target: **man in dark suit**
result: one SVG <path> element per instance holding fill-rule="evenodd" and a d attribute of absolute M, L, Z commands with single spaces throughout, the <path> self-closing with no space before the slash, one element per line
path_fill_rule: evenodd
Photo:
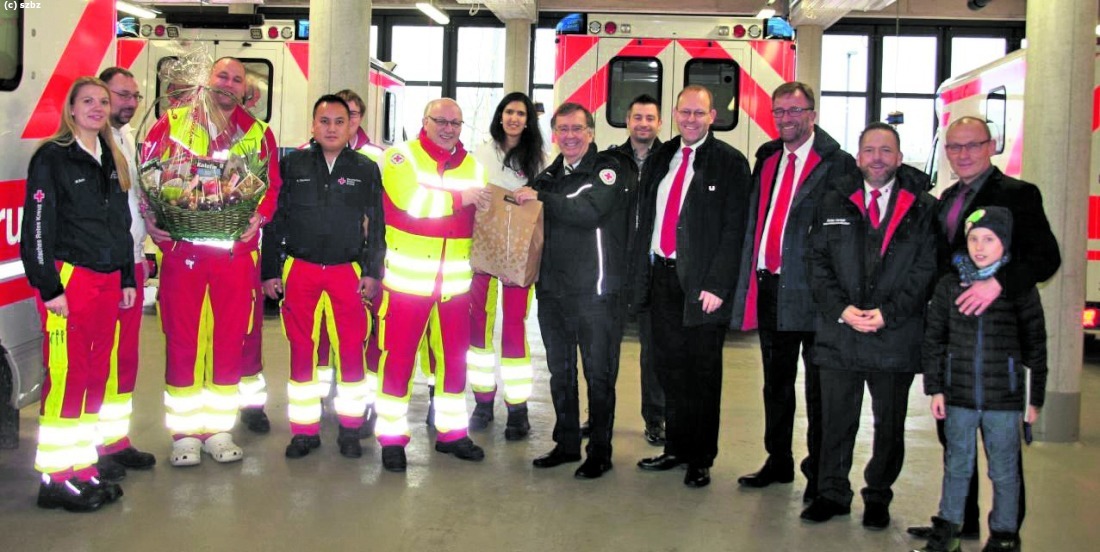
<path fill-rule="evenodd" d="M 644 437 L 649 444 L 662 447 L 665 443 L 665 395 L 656 374 L 656 362 L 652 342 L 652 325 L 648 312 L 640 312 L 637 317 L 639 329 L 640 357 L 641 411 L 645 426 Z M 609 147 L 609 151 L 615 151 L 631 159 L 636 167 L 639 177 L 647 159 L 662 143 L 658 137 L 661 127 L 661 115 L 658 100 L 646 94 L 641 94 L 631 102 L 626 115 L 626 123 L 629 137 L 623 144 Z"/>
<path fill-rule="evenodd" d="M 1042 194 L 1035 185 L 1006 176 L 991 163 L 997 147 L 983 119 L 966 116 L 955 121 L 948 128 L 945 140 L 945 151 L 953 172 L 959 177 L 958 181 L 943 192 L 938 203 L 938 268 L 940 276 L 951 269 L 951 258 L 956 251 L 966 250 L 964 220 L 977 209 L 990 206 L 1006 207 L 1012 212 L 1013 224 L 1009 262 L 994 277 L 973 283 L 956 301 L 961 313 L 969 315 L 981 315 L 998 296 L 1014 297 L 1051 278 L 1060 266 L 1061 259 L 1057 243 L 1042 205 Z M 979 539 L 978 472 L 976 468 L 970 484 L 960 536 L 966 539 Z M 1022 524 L 1025 512 L 1025 497 L 1021 462 L 1019 519 Z M 909 533 L 920 538 L 929 538 L 931 527 L 909 527 Z M 946 444 L 943 421 L 936 423 L 940 444 Z"/>
<path fill-rule="evenodd" d="M 722 349 L 732 310 L 732 296 L 741 262 L 738 251 L 745 226 L 750 176 L 747 160 L 739 151 L 715 138 L 710 129 L 716 116 L 711 93 L 704 86 L 687 86 L 677 97 L 675 117 L 681 135 L 662 145 L 645 164 L 640 192 L 638 220 L 630 255 L 634 280 L 634 310 L 649 305 L 658 376 L 666 395 L 666 442 L 663 454 L 639 461 L 640 469 L 662 472 L 687 463 L 684 485 L 702 488 L 710 483 L 709 470 L 717 453 L 722 375 Z"/>
<path fill-rule="evenodd" d="M 764 370 L 765 448 L 769 456 L 760 471 L 738 478 L 740 486 L 756 488 L 794 481 L 792 443 L 796 399 L 794 391 L 800 350 L 805 368 L 804 380 L 807 410 L 807 455 L 800 468 L 808 480 L 804 500 L 811 501 L 816 494 L 816 476 L 821 434 L 819 370 L 813 358 L 815 314 L 805 258 L 808 233 L 818 201 L 838 181 L 858 181 L 861 177 L 853 157 L 843 151 L 834 139 L 816 125 L 815 100 L 812 89 L 800 81 L 782 84 L 772 93 L 773 115 L 780 138 L 764 144 L 756 153 L 749 223 L 741 251 L 743 257 L 733 318 L 745 331 L 758 327 Z"/>

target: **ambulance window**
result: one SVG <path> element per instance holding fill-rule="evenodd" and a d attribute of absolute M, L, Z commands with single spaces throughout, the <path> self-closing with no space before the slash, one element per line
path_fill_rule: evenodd
<path fill-rule="evenodd" d="M 386 144 L 392 145 L 400 141 L 397 136 L 398 122 L 397 105 L 398 99 L 397 94 L 388 90 L 384 92 L 382 141 Z"/>
<path fill-rule="evenodd" d="M 1006 87 L 1002 86 L 991 90 L 987 95 L 985 109 L 987 125 L 989 126 L 990 135 L 996 144 L 996 154 L 1003 153 L 1005 146 L 1005 131 L 1007 103 Z"/>
<path fill-rule="evenodd" d="M 737 127 L 739 108 L 739 86 L 740 68 L 734 60 L 695 59 L 688 62 L 685 66 L 685 85 L 702 85 L 710 90 L 714 99 L 714 107 L 717 112 L 717 117 L 711 128 L 716 131 L 726 131 Z"/>
<path fill-rule="evenodd" d="M 255 118 L 269 123 L 271 116 L 272 82 L 272 65 L 267 59 L 239 58 L 246 68 L 246 88 L 244 106 Z M 179 91 L 192 87 L 190 85 L 173 82 L 171 76 L 173 72 L 172 64 L 179 60 L 176 56 L 168 56 L 159 60 L 157 66 L 156 94 L 158 99 L 155 110 L 156 117 L 160 117 L 166 109 L 187 101 L 186 94 Z"/>
<path fill-rule="evenodd" d="M 0 14 L 0 90 L 8 91 L 16 89 L 22 77 L 22 33 L 23 9 L 9 10 L 5 9 Z"/>
<path fill-rule="evenodd" d="M 616 57 L 609 64 L 609 84 L 606 118 L 611 127 L 626 128 L 626 114 L 631 102 L 639 95 L 647 94 L 660 100 L 662 80 L 661 63 L 655 58 L 636 58 Z"/>

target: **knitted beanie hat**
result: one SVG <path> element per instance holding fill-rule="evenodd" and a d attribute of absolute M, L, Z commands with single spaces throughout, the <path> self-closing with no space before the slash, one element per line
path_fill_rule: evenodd
<path fill-rule="evenodd" d="M 1011 246 L 1011 241 L 1013 220 L 1011 211 L 1007 208 L 995 206 L 990 206 L 978 209 L 968 216 L 965 222 L 965 227 L 967 235 L 975 228 L 986 228 L 995 233 L 1002 243 L 1003 248 L 1007 252 Z"/>

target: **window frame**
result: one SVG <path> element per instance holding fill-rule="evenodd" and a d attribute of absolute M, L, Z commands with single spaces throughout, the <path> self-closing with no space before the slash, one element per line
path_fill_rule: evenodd
<path fill-rule="evenodd" d="M 640 61 L 656 63 L 656 93 L 652 94 L 657 100 L 659 106 L 662 99 L 663 81 L 663 64 L 657 57 L 645 56 L 615 56 L 607 63 L 607 100 L 604 107 L 606 121 L 611 127 L 623 129 L 627 128 L 626 113 L 630 103 L 638 94 L 631 95 L 626 106 L 616 104 L 613 100 L 615 88 L 615 81 L 612 77 L 612 67 L 619 62 Z M 615 122 L 620 118 L 622 122 Z"/>
<path fill-rule="evenodd" d="M 9 78 L 0 78 L 0 92 L 7 92 L 16 90 L 21 83 L 25 65 L 24 60 L 24 47 L 25 43 L 24 28 L 24 8 L 16 8 L 16 15 L 13 19 L 15 26 L 16 43 L 13 58 L 15 65 L 15 73 Z"/>
<path fill-rule="evenodd" d="M 694 83 L 690 81 L 691 69 L 694 65 L 711 64 L 732 64 L 734 70 L 733 95 L 733 99 L 737 107 L 732 110 L 729 110 L 732 115 L 732 122 L 728 125 L 719 125 L 717 117 L 710 128 L 714 131 L 729 131 L 737 128 L 740 121 L 739 115 L 741 106 L 740 89 L 741 65 L 733 59 L 694 58 L 684 64 L 684 87 L 694 84 L 698 84 L 709 89 L 713 98 L 715 95 L 715 91 L 706 85 L 701 83 Z M 711 107 L 717 110 L 716 106 Z"/>

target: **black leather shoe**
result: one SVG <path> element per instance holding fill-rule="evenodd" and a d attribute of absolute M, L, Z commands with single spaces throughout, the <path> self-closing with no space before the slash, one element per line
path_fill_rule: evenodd
<path fill-rule="evenodd" d="M 637 464 L 638 467 L 647 471 L 666 471 L 679 466 L 685 463 L 685 461 L 673 455 L 663 453 L 661 455 L 642 459 Z"/>
<path fill-rule="evenodd" d="M 580 461 L 581 457 L 580 453 L 568 453 L 564 451 L 559 447 L 556 447 L 548 453 L 538 457 L 532 461 L 533 466 L 537 468 L 550 468 L 555 467 L 564 463 L 576 462 Z"/>
<path fill-rule="evenodd" d="M 123 492 L 121 486 L 116 483 L 112 483 L 100 480 L 100 479 L 93 477 L 88 482 L 91 486 L 99 491 L 104 498 L 104 504 L 114 502 L 123 496 Z"/>
<path fill-rule="evenodd" d="M 394 445 L 382 447 L 382 463 L 385 470 L 392 472 L 406 472 L 407 463 L 404 446 Z"/>
<path fill-rule="evenodd" d="M 775 469 L 766 464 L 759 471 L 739 477 L 737 481 L 739 485 L 752 488 L 764 488 L 774 483 L 780 483 L 784 484 L 792 482 L 794 478 L 793 471 L 793 467 L 788 469 Z"/>
<path fill-rule="evenodd" d="M 362 447 L 359 440 L 359 429 L 355 428 L 347 428 L 340 426 L 337 441 L 339 452 L 342 456 L 349 458 L 360 458 L 362 455 Z"/>
<path fill-rule="evenodd" d="M 504 435 L 507 441 L 516 441 L 525 439 L 530 431 L 530 425 L 528 417 L 528 411 L 526 403 L 514 405 L 508 405 L 508 417 Z"/>
<path fill-rule="evenodd" d="M 905 531 L 912 537 L 925 540 L 930 539 L 933 534 L 934 530 L 932 526 L 910 526 Z M 980 540 L 980 529 L 976 527 L 970 527 L 964 526 L 960 531 L 959 538 L 963 540 Z"/>
<path fill-rule="evenodd" d="M 803 510 L 800 516 L 802 520 L 814 523 L 820 523 L 828 521 L 836 516 L 846 515 L 850 514 L 850 506 L 841 504 L 827 498 L 818 496 L 807 508 Z"/>
<path fill-rule="evenodd" d="M 596 458 L 590 456 L 575 472 L 574 475 L 577 479 L 594 479 L 599 478 L 605 473 L 611 470 L 613 466 L 611 460 Z"/>
<path fill-rule="evenodd" d="M 666 435 L 664 425 L 662 422 L 651 423 L 647 422 L 644 431 L 644 438 L 650 445 L 657 446 L 664 446 L 666 443 Z"/>
<path fill-rule="evenodd" d="M 886 504 L 875 502 L 866 503 L 862 521 L 862 525 L 866 528 L 873 530 L 882 530 L 888 527 L 891 519 L 888 507 Z"/>
<path fill-rule="evenodd" d="M 68 511 L 75 512 L 89 512 L 97 510 L 106 503 L 106 498 L 103 493 L 89 482 L 84 482 L 72 478 L 63 482 L 41 482 L 37 502 L 38 507 L 48 509 L 63 508 Z"/>
<path fill-rule="evenodd" d="M 803 496 L 803 503 L 806 504 L 812 503 L 814 499 L 816 499 L 818 495 L 818 491 L 817 482 L 815 478 L 807 479 L 807 484 Z"/>
<path fill-rule="evenodd" d="M 580 427 L 580 434 L 582 439 L 586 439 L 590 437 L 591 433 L 590 421 L 586 420 Z"/>
<path fill-rule="evenodd" d="M 469 419 L 468 425 L 470 430 L 475 431 L 481 431 L 487 429 L 488 425 L 494 420 L 493 402 L 477 402 L 474 410 Z"/>
<path fill-rule="evenodd" d="M 240 409 L 240 418 L 245 427 L 251 432 L 261 434 L 265 434 L 270 432 L 270 422 L 262 407 L 249 407 Z"/>
<path fill-rule="evenodd" d="M 287 458 L 300 458 L 309 454 L 312 450 L 320 447 L 321 443 L 319 435 L 294 435 L 284 451 Z"/>
<path fill-rule="evenodd" d="M 364 422 L 359 429 L 359 438 L 364 439 L 372 437 L 375 432 L 375 426 L 377 419 L 377 413 L 372 404 L 366 408 L 364 416 Z"/>
<path fill-rule="evenodd" d="M 689 487 L 696 488 L 701 488 L 710 484 L 711 480 L 709 473 L 709 468 L 705 467 L 697 467 L 689 465 L 684 478 L 684 484 Z"/>
<path fill-rule="evenodd" d="M 127 469 L 137 469 L 139 470 L 150 469 L 157 463 L 154 455 L 150 453 L 140 451 L 132 446 L 130 446 L 120 451 L 104 456 Z"/>
<path fill-rule="evenodd" d="M 460 459 L 471 461 L 480 461 L 484 459 L 484 452 L 482 448 L 472 442 L 468 436 L 455 441 L 447 442 L 436 441 L 435 450 L 442 453 L 451 454 Z"/>
<path fill-rule="evenodd" d="M 105 481 L 114 482 L 120 481 L 126 477 L 126 468 L 117 462 L 112 458 L 108 456 L 101 456 L 95 465 L 98 472 L 98 478 Z"/>

